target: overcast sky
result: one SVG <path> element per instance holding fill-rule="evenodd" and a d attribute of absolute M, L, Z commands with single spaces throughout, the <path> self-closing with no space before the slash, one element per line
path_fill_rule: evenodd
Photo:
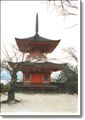
<path fill-rule="evenodd" d="M 69 47 L 75 48 L 79 53 L 80 45 L 80 39 L 79 18 L 79 14 L 78 15 L 65 17 L 57 14 L 56 10 L 52 9 L 54 8 L 50 6 L 48 6 L 48 3 L 43 1 L 42 2 L 38 1 L 1 1 L 1 53 L 4 49 L 3 48 L 3 43 L 4 43 L 10 55 L 12 54 L 10 47 L 11 44 L 15 44 L 15 37 L 20 38 L 25 38 L 33 36 L 35 33 L 35 27 L 36 13 L 38 13 L 39 19 L 39 35 L 50 39 L 56 40 L 61 39 L 61 41 L 57 47 L 48 57 L 53 58 L 51 57 L 58 58 L 62 58 L 65 56 L 61 51 L 61 49 Z M 4 58 L 3 52 L 1 55 L 3 55 L 0 57 Z M 79 10 L 78 8 L 77 13 L 79 13 Z M 77 4 L 77 1 L 76 2 Z"/>

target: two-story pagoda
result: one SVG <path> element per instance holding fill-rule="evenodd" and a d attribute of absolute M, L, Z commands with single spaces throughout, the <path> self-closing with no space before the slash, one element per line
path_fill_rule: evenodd
<path fill-rule="evenodd" d="M 46 55 L 46 54 L 50 53 L 56 48 L 60 41 L 61 40 L 52 40 L 42 37 L 38 34 L 38 13 L 36 16 L 36 34 L 34 36 L 27 38 L 19 39 L 21 38 L 15 38 L 17 44 L 20 51 L 24 53 L 29 53 L 29 55 L 27 55 L 26 61 L 22 62 L 9 62 L 9 63 L 12 68 L 16 66 L 17 66 L 17 71 L 22 71 L 23 75 L 23 83 L 22 81 L 23 86 L 27 85 L 26 86 L 36 85 L 40 86 L 38 85 L 50 85 L 51 83 L 51 74 L 53 71 L 57 71 L 62 70 L 62 68 L 64 64 L 57 64 L 49 62 L 48 61 Z"/>

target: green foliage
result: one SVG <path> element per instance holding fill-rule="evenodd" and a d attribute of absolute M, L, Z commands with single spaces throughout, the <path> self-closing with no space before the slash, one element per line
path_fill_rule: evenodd
<path fill-rule="evenodd" d="M 71 68 L 67 65 L 66 65 L 60 75 L 58 82 L 61 83 L 62 83 L 62 80 L 65 84 L 65 91 L 72 94 L 74 93 L 78 93 L 78 79 L 77 66 L 75 67 L 71 66 Z"/>
<path fill-rule="evenodd" d="M 65 83 L 67 80 L 67 76 L 63 73 L 65 72 L 61 72 L 61 73 L 58 80 L 57 79 L 58 83 Z"/>
<path fill-rule="evenodd" d="M 71 94 L 78 93 L 78 85 L 77 81 L 73 80 L 67 80 L 65 84 L 66 93 L 67 92 Z"/>

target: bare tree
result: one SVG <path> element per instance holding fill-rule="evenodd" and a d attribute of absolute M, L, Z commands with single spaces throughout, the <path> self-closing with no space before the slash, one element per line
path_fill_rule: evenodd
<path fill-rule="evenodd" d="M 77 4 L 75 3 L 75 1 L 72 1 L 72 0 L 48 0 L 49 5 L 52 5 L 55 8 L 55 10 L 58 10 L 60 14 L 62 14 L 62 15 L 77 15 L 76 10 L 78 7 Z M 77 2 L 77 1 L 76 1 Z"/>
<path fill-rule="evenodd" d="M 16 53 L 13 46 L 12 45 L 13 52 L 12 56 L 10 56 L 5 46 L 4 47 L 5 52 L 4 56 L 5 54 L 5 59 L 1 61 L 0 65 L 1 63 L 1 69 L 3 69 L 7 70 L 10 74 L 11 77 L 10 88 L 8 91 L 8 97 L 7 101 L 4 102 L 17 101 L 15 98 L 15 92 L 17 77 L 17 73 L 16 75 L 17 71 L 17 65 L 15 65 L 12 69 L 9 65 L 9 62 L 17 61 L 16 62 L 20 59 L 20 55 L 22 58 L 22 62 L 24 59 L 24 54 L 21 53 L 21 55 L 17 49 Z M 2 103 L 4 103 L 3 101 Z"/>
<path fill-rule="evenodd" d="M 67 48 L 62 50 L 67 53 L 69 58 L 71 57 L 72 58 L 77 62 L 78 62 L 78 59 L 75 53 L 76 51 L 76 49 L 72 48 Z"/>

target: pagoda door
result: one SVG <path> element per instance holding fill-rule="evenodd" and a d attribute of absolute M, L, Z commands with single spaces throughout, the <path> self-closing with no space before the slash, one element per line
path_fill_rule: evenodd
<path fill-rule="evenodd" d="M 43 74 L 31 74 L 31 82 L 34 83 L 42 83 L 43 81 Z"/>

